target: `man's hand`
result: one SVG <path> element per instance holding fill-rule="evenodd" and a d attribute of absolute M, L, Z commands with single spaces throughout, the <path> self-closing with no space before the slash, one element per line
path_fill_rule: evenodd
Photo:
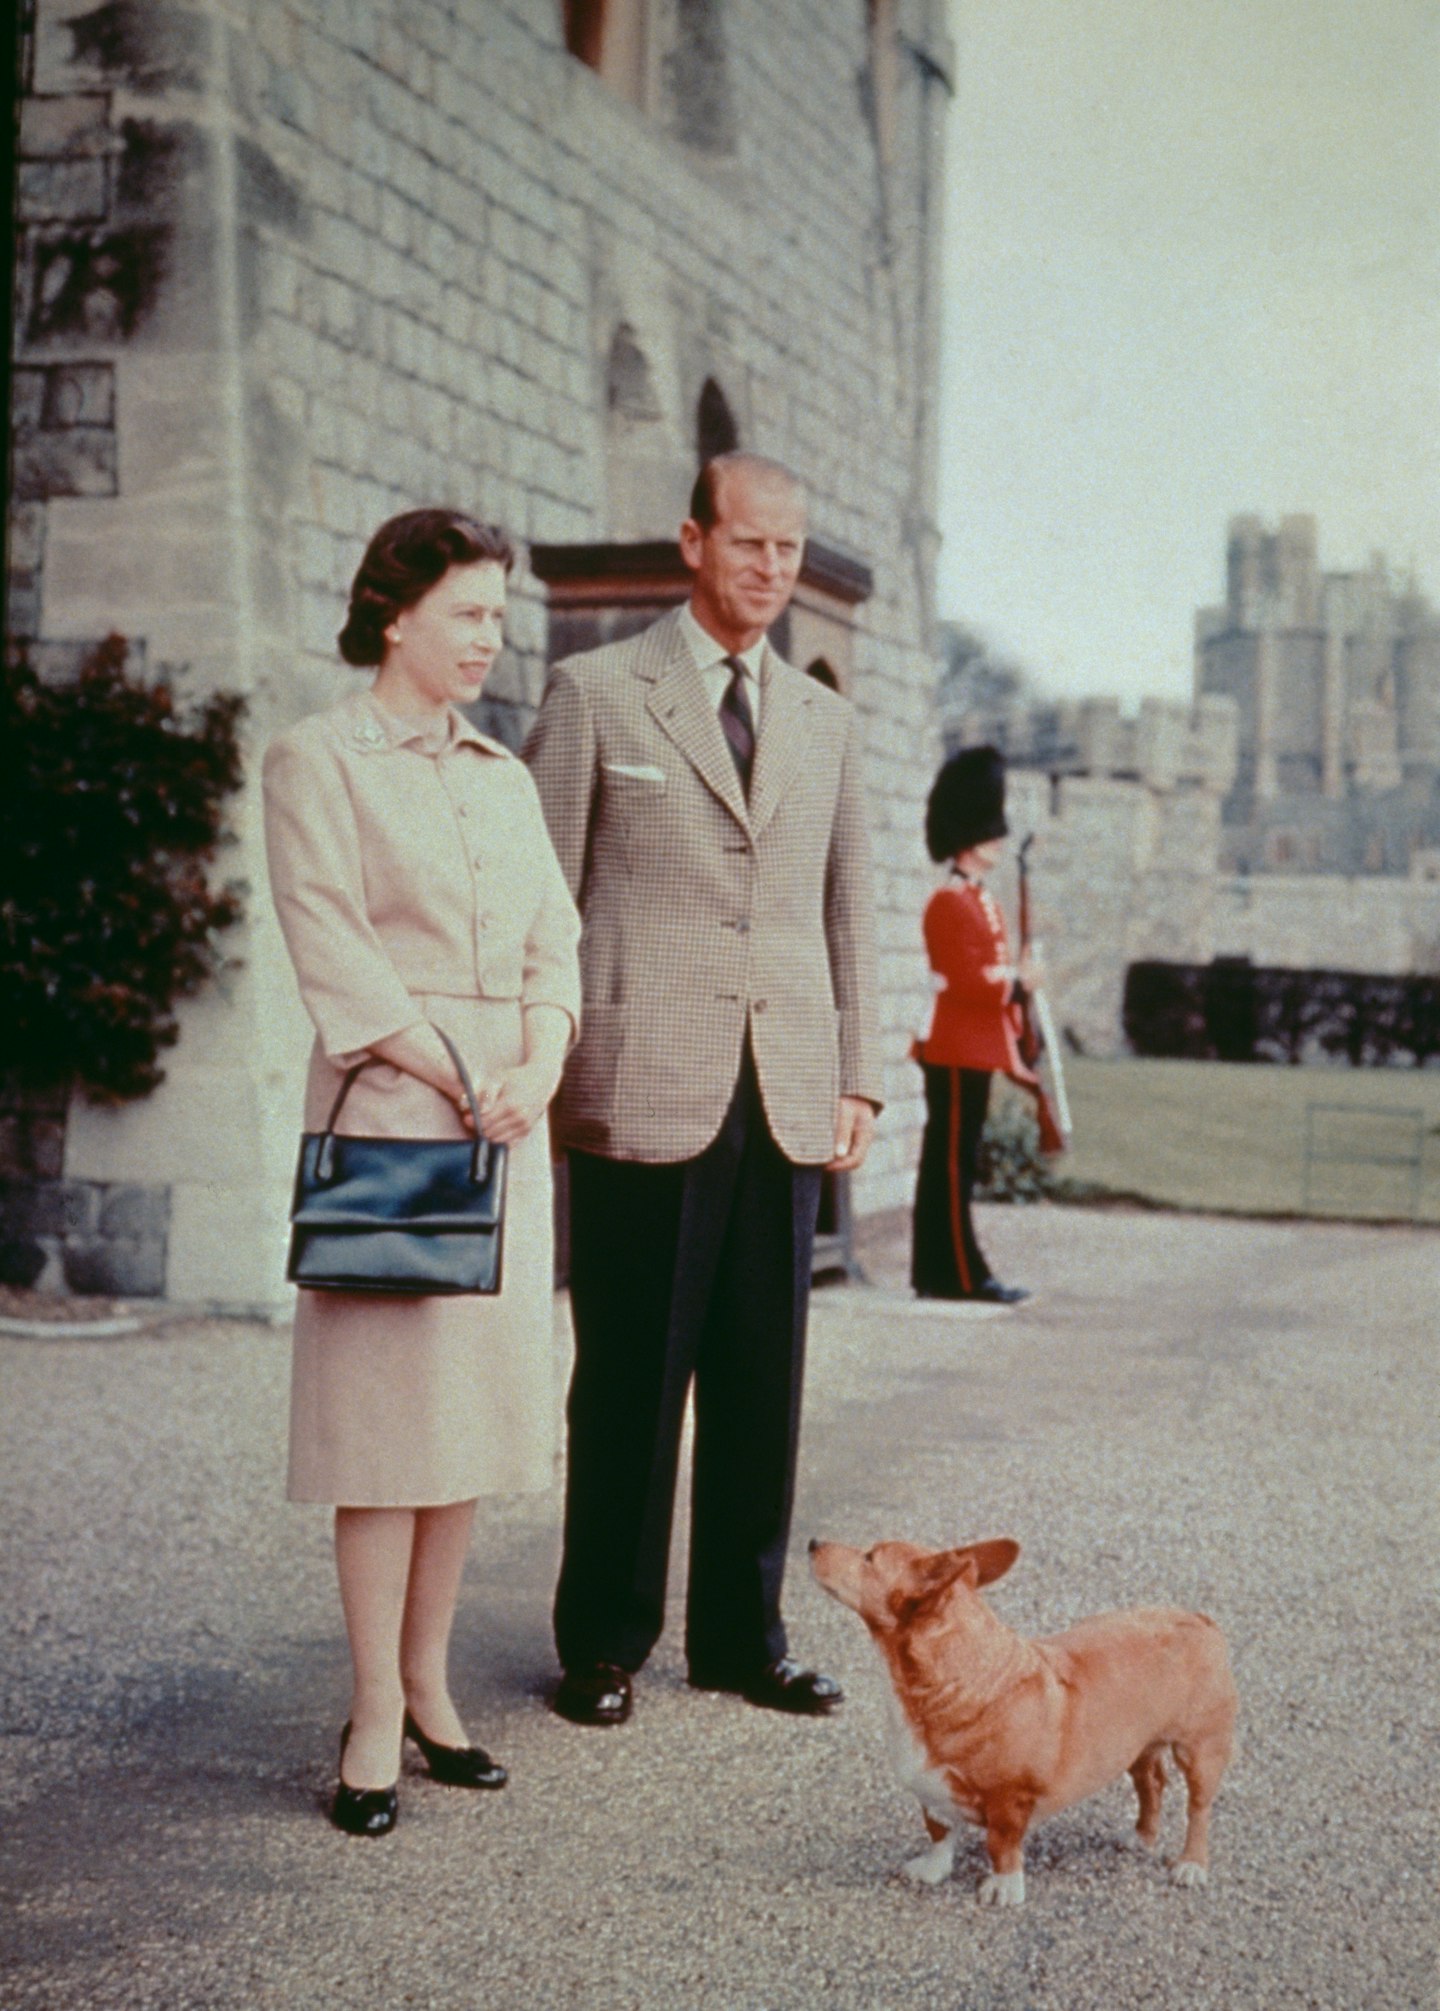
<path fill-rule="evenodd" d="M 865 1099 L 843 1095 L 838 1101 L 835 1140 L 835 1155 L 825 1170 L 830 1172 L 855 1171 L 864 1160 L 874 1135 L 876 1116 L 875 1107 Z"/>

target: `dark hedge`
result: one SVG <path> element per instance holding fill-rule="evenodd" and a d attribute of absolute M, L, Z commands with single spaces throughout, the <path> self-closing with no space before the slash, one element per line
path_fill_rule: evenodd
<path fill-rule="evenodd" d="M 1138 961 L 1127 970 L 1123 1008 L 1124 1032 L 1135 1054 L 1148 1057 L 1291 1063 L 1328 1059 L 1356 1065 L 1406 1064 L 1423 1067 L 1440 1056 L 1440 975 L 1385 976 L 1326 969 L 1299 970 L 1253 965 L 1242 959 L 1217 959 L 1207 966 Z"/>
<path fill-rule="evenodd" d="M 225 836 L 222 806 L 242 776 L 237 727 L 245 702 L 236 695 L 217 695 L 182 709 L 166 681 L 143 681 L 128 671 L 126 642 L 114 635 L 96 648 L 73 681 L 46 685 L 23 663 L 6 667 L 0 727 L 4 774 L 0 797 L 0 1010 L 7 1032 L 6 1069 L 31 1089 L 76 1082 L 96 1101 L 119 1101 L 145 1094 L 164 1078 L 157 1056 L 177 1039 L 176 1002 L 200 990 L 223 964 L 215 938 L 241 916 L 241 887 L 212 887 L 209 869 Z"/>

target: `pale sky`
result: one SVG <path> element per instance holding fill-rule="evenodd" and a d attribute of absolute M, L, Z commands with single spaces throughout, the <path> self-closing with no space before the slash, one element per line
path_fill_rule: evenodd
<path fill-rule="evenodd" d="M 955 0 L 960 74 L 949 126 L 938 610 L 978 628 L 1055 691 L 1189 697 L 1193 609 L 1223 599 L 1226 520 L 1239 512 L 1315 514 L 1324 569 L 1357 568 L 1378 548 L 1440 601 L 1440 0 Z"/>

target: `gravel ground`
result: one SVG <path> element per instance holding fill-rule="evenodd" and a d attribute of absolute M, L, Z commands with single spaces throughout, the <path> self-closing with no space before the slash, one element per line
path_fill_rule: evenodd
<path fill-rule="evenodd" d="M 1043 1209 L 990 1212 L 985 1233 L 1000 1268 L 1044 1289 L 1033 1308 L 982 1318 L 910 1310 L 895 1246 L 871 1251 L 872 1286 L 824 1290 L 817 1299 L 789 1611 L 795 1646 L 845 1679 L 851 1698 L 837 1722 L 798 1723 L 685 1689 L 674 1628 L 639 1682 L 633 1724 L 605 1734 L 564 1726 L 545 1710 L 558 1498 L 484 1506 L 456 1635 L 456 1688 L 477 1732 L 513 1769 L 505 1795 L 469 1797 L 406 1774 L 400 1829 L 380 1844 L 340 1838 L 323 1819 L 346 1683 L 325 1516 L 280 1501 L 287 1340 L 257 1323 L 180 1321 L 135 1339 L 0 1341 L 4 1615 L 1 1880 L 9 1901 L 0 2000 L 8 2007 L 455 2007 L 804 2011 L 818 2007 L 1124 2011 L 1124 2007 L 1433 2007 L 1436 2003 L 1435 1362 L 1440 1240 L 1430 1232 Z M 948 1542 L 1006 1531 L 1025 1548 L 993 1604 L 1022 1631 L 1053 1631 L 1087 1612 L 1130 1602 L 1201 1605 L 1229 1634 L 1242 1698 L 1241 1748 L 1217 1803 L 1209 1890 L 1180 1892 L 1131 1840 L 1133 1797 L 1126 1781 L 1031 1834 L 1026 1908 L 1001 1914 L 977 1907 L 978 1837 L 944 1888 L 915 1888 L 896 1874 L 922 1837 L 916 1806 L 889 1779 L 881 1753 L 882 1674 L 859 1624 L 810 1584 L 800 1556 L 810 1534 Z M 1183 1796 L 1171 1789 L 1164 1845 L 1178 1848 Z"/>

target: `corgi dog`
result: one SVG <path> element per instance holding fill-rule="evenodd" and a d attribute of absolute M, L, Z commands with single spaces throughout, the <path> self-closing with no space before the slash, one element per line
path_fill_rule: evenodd
<path fill-rule="evenodd" d="M 1168 1746 L 1189 1791 L 1185 1845 L 1170 1874 L 1179 1886 L 1199 1886 L 1207 1881 L 1209 1810 L 1232 1750 L 1237 1701 L 1224 1634 L 1206 1615 L 1182 1610 L 1135 1608 L 1092 1617 L 1057 1635 L 1027 1640 L 1009 1629 L 980 1595 L 980 1588 L 1002 1578 L 1019 1556 L 1018 1542 L 997 1538 L 935 1553 L 902 1541 L 882 1541 L 867 1551 L 836 1543 L 811 1541 L 811 1571 L 821 1587 L 863 1619 L 886 1664 L 892 1690 L 891 1756 L 898 1778 L 920 1801 L 932 1847 L 903 1866 L 908 1876 L 937 1884 L 953 1871 L 956 1827 L 963 1820 L 983 1828 L 991 1868 L 976 1895 L 983 1904 L 1018 1907 L 1024 1900 L 1023 1840 L 1031 1823 L 1080 1801 L 1128 1771 L 1139 1796 L 1138 1836 L 1149 1847 L 1157 1842 Z"/>

